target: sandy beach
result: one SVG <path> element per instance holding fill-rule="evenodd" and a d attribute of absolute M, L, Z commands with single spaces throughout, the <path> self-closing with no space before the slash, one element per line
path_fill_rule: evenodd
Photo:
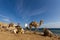
<path fill-rule="evenodd" d="M 0 32 L 0 40 L 60 40 L 60 37 L 59 39 L 56 37 L 49 37 L 45 36 L 47 37 L 40 35 L 40 33 L 33 34 L 35 33 L 29 32 L 29 31 L 24 34 L 18 33 L 19 34 L 15 34 L 8 32 L 2 32 L 4 31 Z"/>

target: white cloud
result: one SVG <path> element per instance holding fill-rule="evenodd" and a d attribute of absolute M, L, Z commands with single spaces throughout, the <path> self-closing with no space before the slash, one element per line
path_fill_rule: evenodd
<path fill-rule="evenodd" d="M 3 16 L 5 15 L 0 15 L 0 17 L 7 18 L 9 17 Z"/>
<path fill-rule="evenodd" d="M 10 20 L 7 16 L 1 15 L 0 16 L 1 17 L 3 21 L 8 22 L 10 22 Z"/>
<path fill-rule="evenodd" d="M 10 22 L 10 20 L 5 18 L 4 20 L 3 18 L 3 21 Z"/>
<path fill-rule="evenodd" d="M 60 28 L 60 22 L 52 22 L 50 23 L 44 24 L 40 27 L 43 28 Z"/>

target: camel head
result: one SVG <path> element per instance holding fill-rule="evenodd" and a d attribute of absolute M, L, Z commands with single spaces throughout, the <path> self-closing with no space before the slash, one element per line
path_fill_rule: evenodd
<path fill-rule="evenodd" d="M 43 23 L 43 20 L 40 20 L 39 26 L 40 25 L 44 24 Z"/>
<path fill-rule="evenodd" d="M 10 22 L 9 27 L 13 27 L 13 25 L 15 24 L 11 23 Z"/>

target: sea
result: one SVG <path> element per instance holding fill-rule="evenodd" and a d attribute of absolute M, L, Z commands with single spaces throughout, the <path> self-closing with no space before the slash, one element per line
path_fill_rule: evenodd
<path fill-rule="evenodd" d="M 60 28 L 48 28 L 49 30 L 55 34 L 60 35 Z M 38 28 L 38 32 L 43 32 L 43 28 Z M 36 29 L 32 28 L 32 32 L 33 31 Z"/>

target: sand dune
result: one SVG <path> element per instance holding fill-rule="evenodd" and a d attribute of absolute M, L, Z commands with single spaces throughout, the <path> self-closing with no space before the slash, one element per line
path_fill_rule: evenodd
<path fill-rule="evenodd" d="M 39 33 L 35 34 L 31 32 L 27 32 L 24 34 L 20 34 L 22 33 L 15 34 L 8 32 L 2 32 L 4 31 L 0 32 L 0 40 L 58 40 L 58 38 L 56 37 L 49 37 L 41 36 Z M 59 38 L 59 40 L 60 40 L 60 39 Z"/>
<path fill-rule="evenodd" d="M 58 39 L 58 37 L 54 37 L 42 36 L 40 32 L 37 32 L 35 35 L 34 32 L 27 31 L 23 34 L 20 33 L 16 34 L 12 33 L 8 31 L 1 31 L 0 29 L 0 40 L 60 40 L 60 36 Z M 0 22 L 1 25 L 5 24 L 3 25 L 6 26 L 9 24 L 2 23 Z M 3 30 L 3 29 L 2 28 L 2 30 Z"/>

